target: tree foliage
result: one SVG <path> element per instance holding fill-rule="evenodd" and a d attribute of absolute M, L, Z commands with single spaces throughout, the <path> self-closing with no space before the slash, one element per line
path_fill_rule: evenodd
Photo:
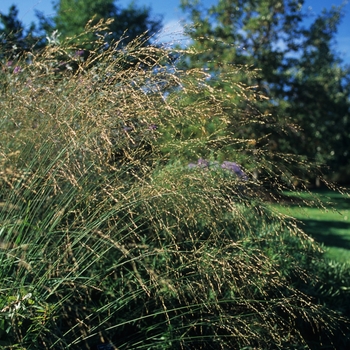
<path fill-rule="evenodd" d="M 307 28 L 304 21 L 310 17 L 303 7 L 304 0 L 256 0 L 252 1 L 234 0 L 220 0 L 210 8 L 205 8 L 200 1 L 182 0 L 182 8 L 187 14 L 193 26 L 187 32 L 193 40 L 193 48 L 199 53 L 195 61 L 187 60 L 189 68 L 204 66 L 214 74 L 232 65 L 249 65 L 260 72 L 256 77 L 237 77 L 242 82 L 254 83 L 258 91 L 271 97 L 271 102 L 261 102 L 258 107 L 266 117 L 254 130 L 244 130 L 255 140 L 258 146 L 268 147 L 274 155 L 278 152 L 295 154 L 310 161 L 330 165 L 337 170 L 346 158 L 349 139 L 349 81 L 350 76 L 349 71 L 342 63 L 334 47 L 334 38 L 342 16 L 343 7 L 333 7 L 329 10 L 324 10 Z M 273 128 L 276 118 L 285 126 L 281 129 Z M 220 66 L 213 61 L 221 62 Z M 350 168 L 347 161 L 346 169 Z"/>
<path fill-rule="evenodd" d="M 294 116 L 303 130 L 298 139 L 298 146 L 296 150 L 310 157 L 315 157 L 317 161 L 327 164 L 337 173 L 337 178 L 341 180 L 349 174 L 349 163 L 348 158 L 350 135 L 349 131 L 350 113 L 350 67 L 343 66 L 333 46 L 334 38 L 341 14 L 339 9 L 333 8 L 328 11 L 324 11 L 309 28 L 306 39 L 301 46 L 302 53 L 298 59 L 291 60 L 289 69 L 286 70 L 287 89 L 285 89 L 287 98 L 290 103 L 286 111 L 287 115 Z M 280 98 L 284 97 L 281 93 Z"/>
<path fill-rule="evenodd" d="M 0 57 L 3 57 L 5 53 L 13 57 L 17 54 L 24 50 L 27 50 L 33 46 L 37 41 L 37 39 L 34 34 L 35 29 L 35 25 L 32 23 L 28 29 L 26 29 L 22 22 L 18 18 L 18 10 L 16 6 L 12 5 L 9 9 L 8 14 L 2 13 L 0 11 L 0 46 L 1 50 Z"/>
<path fill-rule="evenodd" d="M 46 28 L 51 27 L 59 32 L 62 37 L 72 37 L 81 34 L 90 20 L 92 24 L 97 24 L 99 20 L 110 18 L 114 21 L 109 25 L 108 30 L 104 33 L 107 37 L 107 41 L 118 40 L 126 33 L 124 42 L 129 42 L 147 31 L 150 36 L 159 31 L 161 27 L 161 18 L 151 18 L 151 9 L 148 7 L 137 7 L 132 1 L 127 8 L 122 8 L 115 5 L 113 0 L 87 0 L 77 0 L 73 1 L 67 0 L 58 0 L 53 4 L 57 14 L 53 18 L 51 24 L 42 20 L 42 23 L 46 24 Z"/>
<path fill-rule="evenodd" d="M 77 0 L 73 1 L 65 0 L 57 0 L 54 4 L 55 15 L 50 18 L 45 16 L 42 12 L 36 11 L 38 23 L 32 23 L 27 30 L 24 25 L 18 18 L 18 10 L 16 6 L 12 5 L 9 10 L 8 14 L 0 13 L 0 36 L 1 40 L 2 54 L 6 53 L 8 60 L 12 59 L 18 55 L 36 48 L 41 48 L 49 43 L 56 42 L 74 37 L 74 45 L 79 44 L 83 48 L 90 48 L 92 42 L 97 41 L 98 37 L 102 35 L 107 44 L 113 41 L 118 41 L 122 36 L 124 45 L 141 35 L 147 32 L 149 39 L 161 29 L 161 16 L 152 17 L 150 7 L 138 7 L 132 1 L 126 9 L 115 5 L 113 0 L 104 1 L 106 0 L 89 1 Z M 87 25 L 94 27 L 100 20 L 112 19 L 107 26 L 105 25 L 103 30 L 86 35 L 82 35 Z"/>

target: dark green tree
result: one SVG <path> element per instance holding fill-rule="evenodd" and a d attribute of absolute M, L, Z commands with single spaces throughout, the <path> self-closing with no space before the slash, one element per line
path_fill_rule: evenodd
<path fill-rule="evenodd" d="M 16 6 L 12 5 L 9 9 L 8 14 L 2 13 L 0 11 L 0 33 L 1 57 L 13 58 L 17 56 L 23 52 L 23 51 L 31 49 L 38 41 L 38 38 L 34 34 L 35 29 L 35 25 L 32 23 L 29 28 L 26 29 L 22 22 L 18 18 L 18 10 Z"/>
<path fill-rule="evenodd" d="M 123 43 L 127 43 L 146 32 L 150 36 L 158 32 L 161 28 L 161 17 L 151 17 L 151 9 L 148 7 L 137 7 L 132 1 L 127 8 L 122 8 L 116 5 L 114 0 L 58 0 L 53 4 L 57 14 L 51 19 L 45 18 L 42 14 L 38 14 L 42 29 L 49 33 L 57 30 L 61 38 L 66 38 L 75 36 L 83 33 L 88 22 L 93 25 L 102 19 L 113 19 L 113 21 L 104 33 L 98 33 L 106 36 L 107 41 L 119 40 L 125 32 Z M 91 34 L 88 38 L 84 37 L 81 39 L 93 41 L 96 37 Z"/>
<path fill-rule="evenodd" d="M 279 95 L 279 99 L 285 98 L 290 102 L 285 113 L 295 119 L 301 129 L 293 143 L 295 152 L 304 154 L 311 158 L 315 157 L 318 162 L 325 164 L 329 167 L 328 172 L 331 178 L 340 181 L 346 181 L 350 172 L 350 168 L 348 159 L 350 146 L 350 67 L 343 66 L 334 47 L 334 38 L 340 18 L 339 9 L 333 8 L 328 11 L 324 11 L 312 24 L 306 34 L 306 38 L 302 44 L 300 57 L 290 60 L 289 68 L 285 72 L 286 89 Z"/>
<path fill-rule="evenodd" d="M 335 34 L 342 16 L 343 7 L 334 7 L 330 10 L 326 10 L 316 18 L 309 28 L 305 28 L 304 21 L 309 15 L 303 9 L 304 0 L 220 0 L 210 8 L 205 8 L 200 1 L 182 0 L 182 8 L 189 16 L 190 23 L 194 24 L 187 31 L 193 41 L 193 47 L 198 53 L 195 60 L 187 59 L 186 63 L 188 67 L 204 67 L 210 70 L 212 75 L 231 66 L 249 66 L 259 71 L 256 76 L 236 76 L 237 81 L 246 82 L 256 85 L 256 91 L 270 97 L 270 101 L 262 100 L 255 105 L 264 117 L 252 126 L 238 129 L 242 133 L 256 140 L 256 147 L 270 148 L 272 158 L 278 154 L 291 153 L 311 161 L 315 161 L 335 167 L 337 162 L 343 161 L 346 151 L 342 148 L 342 158 L 339 153 L 339 142 L 348 140 L 349 98 L 349 72 L 342 64 L 333 46 Z M 286 156 L 286 168 L 292 168 Z M 274 128 L 274 124 L 285 127 Z M 225 88 L 229 92 L 228 84 Z M 306 176 L 303 172 L 299 176 Z M 299 129 L 294 125 L 300 125 Z"/>

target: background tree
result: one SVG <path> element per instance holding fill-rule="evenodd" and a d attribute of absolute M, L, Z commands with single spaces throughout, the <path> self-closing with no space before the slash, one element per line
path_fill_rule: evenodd
<path fill-rule="evenodd" d="M 286 90 L 284 94 L 280 94 L 279 99 L 288 98 L 289 104 L 285 113 L 295 119 L 302 129 L 297 138 L 293 144 L 298 146 L 294 150 L 329 166 L 329 173 L 332 178 L 343 182 L 347 181 L 350 170 L 348 161 L 350 142 L 350 105 L 349 101 L 350 93 L 350 67 L 344 67 L 335 50 L 333 41 L 340 18 L 340 9 L 333 8 L 328 11 L 324 11 L 315 21 L 308 30 L 306 39 L 301 46 L 301 56 L 290 60 L 290 68 L 285 71 Z"/>
<path fill-rule="evenodd" d="M 0 11 L 0 33 L 1 57 L 5 56 L 12 59 L 25 50 L 27 50 L 37 43 L 38 39 L 34 33 L 35 29 L 34 23 L 32 23 L 28 29 L 25 29 L 24 25 L 18 18 L 18 10 L 16 6 L 12 5 L 9 9 L 8 14 L 2 13 Z"/>
<path fill-rule="evenodd" d="M 264 117 L 257 122 L 253 128 L 240 128 L 239 132 L 244 132 L 256 141 L 256 147 L 270 148 L 272 158 L 279 152 L 296 154 L 310 161 L 316 161 L 339 167 L 339 162 L 344 161 L 344 148 L 341 155 L 338 148 L 340 140 L 347 140 L 349 136 L 346 132 L 349 112 L 349 72 L 342 64 L 332 45 L 337 28 L 342 16 L 343 7 L 335 7 L 322 13 L 309 28 L 305 28 L 303 20 L 308 19 L 308 14 L 303 11 L 304 0 L 256 0 L 252 1 L 234 0 L 220 0 L 210 8 L 204 8 L 200 1 L 182 0 L 182 8 L 189 16 L 190 22 L 194 24 L 187 32 L 193 40 L 193 48 L 199 52 L 196 62 L 190 59 L 186 61 L 188 67 L 197 67 L 204 66 L 213 73 L 233 65 L 247 65 L 259 70 L 258 76 L 236 76 L 237 80 L 256 84 L 257 91 L 270 97 L 270 103 L 263 100 L 256 105 Z M 277 129 L 272 127 L 277 119 L 284 127 Z M 286 169 L 292 166 L 286 157 Z M 295 124 L 300 124 L 301 128 L 297 129 Z M 219 59 L 220 64 L 213 63 Z"/>
<path fill-rule="evenodd" d="M 122 42 L 127 43 L 146 32 L 151 36 L 156 33 L 161 29 L 161 17 L 151 17 L 151 9 L 148 7 L 137 7 L 132 1 L 127 8 L 121 8 L 115 5 L 115 1 L 111 0 L 57 0 L 54 4 L 56 15 L 51 19 L 45 18 L 42 14 L 38 13 L 42 29 L 47 32 L 51 32 L 57 30 L 61 38 L 72 37 L 83 33 L 87 23 L 93 18 L 92 24 L 96 24 L 99 20 L 111 18 L 115 20 L 109 25 L 108 30 L 104 34 L 108 32 L 107 41 L 118 40 L 126 32 L 125 38 Z M 92 36 L 84 39 L 92 40 L 97 39 Z"/>

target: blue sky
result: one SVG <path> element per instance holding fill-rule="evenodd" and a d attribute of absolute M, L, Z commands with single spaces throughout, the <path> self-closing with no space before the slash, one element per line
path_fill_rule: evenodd
<path fill-rule="evenodd" d="M 171 38 L 170 33 L 175 32 L 174 38 L 181 30 L 180 21 L 184 16 L 179 7 L 180 0 L 135 0 L 135 3 L 140 6 L 146 5 L 152 8 L 152 15 L 162 15 L 165 31 L 170 34 L 167 37 Z M 47 16 L 53 15 L 52 0 L 0 0 L 0 12 L 7 13 L 10 6 L 15 4 L 19 10 L 19 17 L 23 23 L 28 24 L 35 20 L 35 10 L 42 11 Z M 349 2 L 345 6 L 346 14 L 339 28 L 337 39 L 337 47 L 343 58 L 346 62 L 350 64 L 350 6 Z M 329 8 L 333 5 L 339 5 L 343 3 L 343 0 L 305 0 L 304 8 L 317 15 L 322 11 L 322 8 Z M 130 3 L 130 0 L 119 0 L 115 2 L 118 6 L 125 7 Z M 203 0 L 202 2 L 207 6 L 217 3 L 217 0 Z"/>

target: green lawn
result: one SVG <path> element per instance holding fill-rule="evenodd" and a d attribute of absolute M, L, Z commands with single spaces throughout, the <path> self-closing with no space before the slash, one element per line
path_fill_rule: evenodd
<path fill-rule="evenodd" d="M 284 205 L 273 205 L 277 210 L 296 218 L 300 221 L 300 227 L 318 242 L 324 245 L 326 252 L 326 256 L 331 259 L 341 262 L 350 262 L 350 197 L 339 193 L 328 190 L 313 191 L 311 194 L 303 194 L 302 197 L 306 202 L 300 201 L 293 201 L 294 198 L 299 198 L 302 196 L 292 193 L 288 193 L 288 197 L 292 199 L 291 201 L 285 201 Z M 320 207 L 320 204 L 324 205 L 324 209 Z M 321 202 L 317 203 L 318 199 Z"/>

